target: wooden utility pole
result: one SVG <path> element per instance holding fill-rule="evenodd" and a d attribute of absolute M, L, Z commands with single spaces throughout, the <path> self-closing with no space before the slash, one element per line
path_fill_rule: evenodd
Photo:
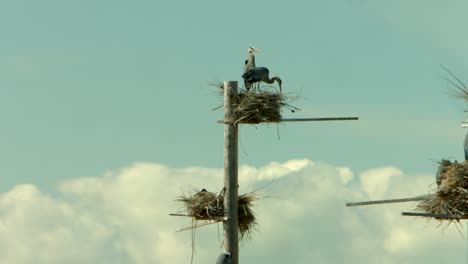
<path fill-rule="evenodd" d="M 239 264 L 238 223 L 238 127 L 234 119 L 234 109 L 233 104 L 237 104 L 235 95 L 238 93 L 238 85 L 237 81 L 224 81 L 224 120 L 217 121 L 224 124 L 224 136 L 225 140 L 224 147 L 224 183 L 225 189 L 224 204 L 225 216 L 227 219 L 223 221 L 224 239 L 224 243 L 225 251 L 232 254 L 231 264 Z M 280 122 L 322 121 L 335 121 L 358 120 L 358 117 L 323 117 L 319 118 L 301 118 L 281 119 Z"/>
<path fill-rule="evenodd" d="M 225 140 L 224 147 L 224 180 L 225 192 L 224 201 L 225 215 L 229 218 L 223 222 L 224 236 L 224 245 L 226 252 L 230 252 L 232 257 L 231 264 L 239 264 L 238 231 L 238 128 L 234 123 L 232 102 L 233 98 L 233 95 L 237 94 L 238 86 L 237 81 L 224 81 L 224 120 L 231 121 L 224 124 L 224 136 Z"/>

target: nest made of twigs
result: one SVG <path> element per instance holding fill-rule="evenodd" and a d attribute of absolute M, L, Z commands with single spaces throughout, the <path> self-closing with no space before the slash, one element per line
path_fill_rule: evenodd
<path fill-rule="evenodd" d="M 224 192 L 222 191 L 217 194 L 203 190 L 193 195 L 183 195 L 179 197 L 178 201 L 183 203 L 188 215 L 197 220 L 210 220 L 221 221 L 220 219 L 225 216 L 224 209 Z M 254 205 L 253 203 L 261 198 L 255 191 L 238 196 L 238 224 L 240 240 L 247 238 L 250 238 L 257 225 L 256 217 L 255 217 L 253 209 Z"/>
<path fill-rule="evenodd" d="M 232 98 L 233 102 L 234 110 L 233 114 L 235 123 L 256 124 L 263 122 L 280 122 L 281 118 L 281 108 L 286 105 L 284 96 L 278 93 L 263 91 L 254 92 L 253 90 L 248 92 L 243 92 L 235 94 Z"/>
<path fill-rule="evenodd" d="M 444 171 L 442 175 L 440 184 L 437 189 L 432 199 L 420 201 L 415 210 L 432 214 L 456 215 L 462 218 L 468 218 L 468 163 L 464 162 L 460 163 L 456 162 L 451 162 L 447 160 L 443 160 L 441 161 Z M 437 218 L 437 220 L 447 220 L 452 221 L 458 219 Z"/>
<path fill-rule="evenodd" d="M 289 104 L 290 102 L 299 98 L 299 97 L 276 92 L 271 86 L 261 86 L 259 87 L 248 91 L 240 89 L 238 93 L 231 95 L 231 102 L 233 106 L 233 120 L 234 124 L 258 124 L 263 122 L 270 123 L 274 123 L 281 122 L 282 117 L 281 113 L 283 109 L 287 109 L 294 113 L 296 111 L 301 109 Z M 224 88 L 222 83 L 211 84 L 223 90 Z M 224 91 L 218 95 L 224 96 Z M 214 109 L 222 108 L 220 106 Z"/>

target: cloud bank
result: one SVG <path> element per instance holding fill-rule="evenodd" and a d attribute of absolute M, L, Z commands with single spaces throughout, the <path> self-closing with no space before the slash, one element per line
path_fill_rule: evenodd
<path fill-rule="evenodd" d="M 239 168 L 240 194 L 258 189 L 264 194 L 272 197 L 259 201 L 256 210 L 260 226 L 252 240 L 245 241 L 241 249 L 241 262 L 253 263 L 442 263 L 448 259 L 459 264 L 465 260 L 466 241 L 455 226 L 438 227 L 436 222 L 400 216 L 400 211 L 413 209 L 415 203 L 348 208 L 344 206 L 346 202 L 373 199 L 406 197 L 425 194 L 434 177 L 430 175 L 407 175 L 394 166 L 373 168 L 360 172 L 354 172 L 349 168 L 304 159 L 287 161 L 282 163 L 272 162 L 262 167 L 243 166 Z M 0 263 L 33 264 L 146 263 L 190 263 L 192 248 L 191 231 L 175 232 L 177 228 L 191 225 L 190 219 L 168 216 L 169 213 L 180 211 L 180 205 L 174 201 L 180 193 L 203 188 L 216 191 L 223 187 L 223 169 L 198 167 L 174 168 L 152 163 L 138 163 L 100 176 L 76 178 L 59 183 L 57 187 L 59 193 L 54 195 L 43 192 L 33 185 L 18 185 L 7 192 L 0 194 Z M 220 252 L 221 226 L 212 225 L 195 230 L 195 263 L 214 263 Z M 463 225 L 458 227 L 463 235 L 466 231 Z"/>

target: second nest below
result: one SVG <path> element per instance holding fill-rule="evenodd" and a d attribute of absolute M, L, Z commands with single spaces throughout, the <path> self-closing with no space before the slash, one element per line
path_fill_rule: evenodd
<path fill-rule="evenodd" d="M 199 192 L 192 195 L 183 195 L 177 200 L 183 203 L 188 215 L 192 217 L 196 220 L 214 220 L 219 221 L 219 218 L 225 216 L 225 211 L 223 202 L 224 200 L 224 190 L 216 194 L 205 190 Z M 255 192 L 251 192 L 238 196 L 238 226 L 240 238 L 242 240 L 250 237 L 257 224 L 255 215 L 253 209 L 253 202 L 262 198 Z"/>

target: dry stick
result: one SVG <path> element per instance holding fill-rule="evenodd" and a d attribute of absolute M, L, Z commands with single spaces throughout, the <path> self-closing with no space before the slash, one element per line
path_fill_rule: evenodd
<path fill-rule="evenodd" d="M 442 65 L 439 65 L 447 72 L 456 80 L 465 88 L 468 87 L 459 79 L 449 70 Z"/>
<path fill-rule="evenodd" d="M 449 82 L 455 87 L 463 93 L 461 94 L 466 101 L 468 94 L 466 90 L 468 87 L 458 78 L 449 70 L 442 65 L 440 65 L 443 69 L 453 77 L 461 86 L 461 87 L 446 77 L 444 77 L 445 80 Z M 455 94 L 455 96 L 460 96 L 456 94 Z"/>
<path fill-rule="evenodd" d="M 219 217 L 213 216 L 215 217 L 210 217 L 210 220 L 224 221 L 228 220 L 228 217 Z M 194 215 L 180 214 L 168 214 L 171 216 L 178 216 L 191 217 L 195 217 Z"/>
<path fill-rule="evenodd" d="M 421 196 L 410 198 L 393 199 L 381 200 L 368 201 L 358 202 L 346 203 L 346 206 L 355 206 L 368 205 L 379 204 L 396 203 L 407 202 L 416 201 L 427 200 L 431 199 L 431 196 L 427 195 L 423 196 Z"/>
<path fill-rule="evenodd" d="M 168 215 L 173 216 L 181 216 L 190 217 L 194 217 L 194 215 L 182 214 L 178 214 L 172 213 Z"/>
<path fill-rule="evenodd" d="M 192 239 L 192 251 L 191 260 L 191 264 L 193 264 L 194 256 L 196 248 L 195 247 L 195 233 L 196 229 L 192 227 L 192 232 L 191 231 Z M 196 227 L 197 223 L 197 222 L 192 219 L 192 226 L 193 227 L 193 223 L 195 223 L 195 227 Z"/>
<path fill-rule="evenodd" d="M 449 82 L 454 86 L 459 89 L 459 90 L 464 91 L 464 89 L 456 84 L 451 80 L 446 77 L 444 77 L 445 80 Z"/>
<path fill-rule="evenodd" d="M 203 223 L 190 226 L 186 227 L 184 227 L 176 229 L 176 232 L 184 231 L 189 230 L 196 229 L 196 228 L 205 226 L 220 222 L 220 220 L 210 220 L 210 221 Z M 198 220 L 193 220 L 196 221 Z"/>

